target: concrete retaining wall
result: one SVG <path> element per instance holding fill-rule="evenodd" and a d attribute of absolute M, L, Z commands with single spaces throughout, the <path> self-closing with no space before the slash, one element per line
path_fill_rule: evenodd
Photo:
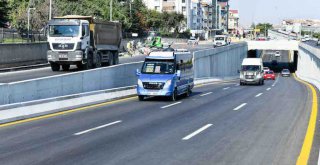
<path fill-rule="evenodd" d="M 229 46 L 212 49 L 203 50 L 194 52 L 195 74 L 195 78 L 221 77 L 230 77 L 239 75 L 238 70 L 240 69 L 242 61 L 247 55 L 248 47 L 246 43 L 240 43 L 238 44 L 233 44 Z"/>
<path fill-rule="evenodd" d="M 320 49 L 316 48 L 313 47 L 303 43 L 300 43 L 299 48 L 298 63 L 296 75 L 300 78 L 311 83 L 317 87 L 320 91 Z"/>
<path fill-rule="evenodd" d="M 140 70 L 142 63 L 138 61 L 137 63 L 125 64 L 114 66 L 73 73 L 55 76 L 24 81 L 5 84 L 0 84 L 0 105 L 16 103 L 42 99 L 73 94 L 86 92 L 106 89 L 113 88 L 135 85 L 137 81 L 135 74 L 135 71 L 138 67 Z"/>
<path fill-rule="evenodd" d="M 47 54 L 46 56 L 47 48 L 47 44 L 45 43 L 22 43 L 18 44 L 0 44 L 0 68 L 13 67 L 15 66 L 30 65 L 42 63 L 46 63 L 47 61 Z"/>

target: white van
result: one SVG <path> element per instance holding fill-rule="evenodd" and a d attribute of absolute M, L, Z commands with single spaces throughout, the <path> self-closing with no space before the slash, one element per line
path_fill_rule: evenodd
<path fill-rule="evenodd" d="M 263 85 L 264 83 L 264 76 L 263 63 L 261 58 L 244 58 L 242 64 L 240 74 L 240 85 L 251 84 Z"/>
<path fill-rule="evenodd" d="M 228 38 L 226 35 L 216 35 L 214 38 L 213 42 L 213 46 L 216 47 L 224 46 L 228 45 L 228 40 L 227 42 Z"/>

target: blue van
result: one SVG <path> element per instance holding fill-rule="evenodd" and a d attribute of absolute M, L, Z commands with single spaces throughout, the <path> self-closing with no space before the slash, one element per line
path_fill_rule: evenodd
<path fill-rule="evenodd" d="M 174 50 L 168 49 L 171 51 L 166 51 L 152 52 L 146 57 L 142 67 L 141 73 L 138 68 L 136 73 L 138 77 L 137 92 L 140 101 L 144 100 L 147 96 L 165 96 L 170 98 L 170 100 L 175 101 L 178 95 L 184 94 L 187 96 L 189 96 L 194 86 L 193 56 L 189 51 L 181 49 Z"/>

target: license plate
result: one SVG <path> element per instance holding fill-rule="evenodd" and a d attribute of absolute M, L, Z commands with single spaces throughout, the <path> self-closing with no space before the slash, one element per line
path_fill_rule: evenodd
<path fill-rule="evenodd" d="M 59 54 L 59 58 L 65 59 L 69 57 L 68 56 L 67 54 Z"/>
<path fill-rule="evenodd" d="M 148 95 L 157 95 L 157 92 L 148 92 Z"/>

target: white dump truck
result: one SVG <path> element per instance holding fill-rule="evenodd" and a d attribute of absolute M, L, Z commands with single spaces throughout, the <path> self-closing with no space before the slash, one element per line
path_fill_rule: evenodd
<path fill-rule="evenodd" d="M 67 15 L 69 16 L 56 17 L 48 22 L 48 46 L 47 57 L 53 71 L 59 71 L 61 65 L 63 70 L 69 70 L 70 65 L 75 65 L 80 69 L 87 69 L 110 65 L 114 65 L 119 63 L 119 52 L 122 36 L 121 24 L 117 22 L 111 22 L 96 20 L 90 16 Z"/>

